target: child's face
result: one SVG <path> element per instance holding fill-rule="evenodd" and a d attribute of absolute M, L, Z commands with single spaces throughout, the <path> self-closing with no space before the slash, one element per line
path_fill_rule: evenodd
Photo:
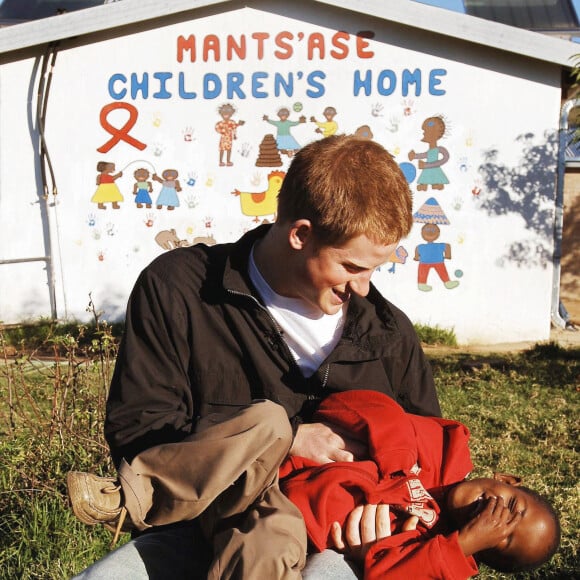
<path fill-rule="evenodd" d="M 447 505 L 451 517 L 459 528 L 477 516 L 486 504 L 486 500 L 492 497 L 502 498 L 504 505 L 514 513 L 521 512 L 523 517 L 512 533 L 495 547 L 487 551 L 490 560 L 496 559 L 535 562 L 546 552 L 555 532 L 554 522 L 548 510 L 524 489 L 519 487 L 520 481 L 512 476 L 497 475 L 498 479 L 482 478 L 465 481 L 452 488 L 447 497 Z"/>
<path fill-rule="evenodd" d="M 422 227 L 421 234 L 424 240 L 428 242 L 432 242 L 438 238 L 440 234 L 440 228 L 435 224 L 426 224 Z"/>

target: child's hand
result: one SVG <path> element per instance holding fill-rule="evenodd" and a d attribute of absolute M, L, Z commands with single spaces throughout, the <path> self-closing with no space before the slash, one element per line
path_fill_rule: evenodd
<path fill-rule="evenodd" d="M 501 497 L 489 497 L 481 500 L 486 504 L 459 532 L 459 544 L 464 554 L 468 556 L 484 550 L 497 547 L 503 542 L 507 540 L 522 518 L 521 512 L 512 513 Z"/>

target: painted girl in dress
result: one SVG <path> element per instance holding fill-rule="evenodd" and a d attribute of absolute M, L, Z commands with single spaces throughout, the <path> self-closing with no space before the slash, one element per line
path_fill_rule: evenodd
<path fill-rule="evenodd" d="M 449 159 L 449 153 L 446 148 L 438 145 L 438 140 L 444 136 L 446 128 L 444 120 L 439 115 L 425 119 L 422 125 L 423 135 L 422 141 L 428 144 L 429 148 L 426 152 L 420 153 L 416 153 L 413 149 L 409 152 L 408 157 L 410 161 L 418 159 L 418 168 L 422 170 L 417 181 L 417 190 L 427 190 L 429 185 L 436 190 L 441 190 L 450 182 L 441 168 Z"/>
<path fill-rule="evenodd" d="M 306 116 L 301 116 L 298 121 L 290 121 L 288 118 L 290 114 L 289 110 L 284 107 L 278 110 L 279 121 L 270 120 L 268 115 L 264 115 L 263 119 L 277 128 L 277 132 L 276 139 L 277 147 L 280 153 L 284 153 L 291 157 L 302 147 L 299 144 L 291 134 L 290 132 L 290 128 L 306 122 Z"/>
<path fill-rule="evenodd" d="M 115 168 L 115 164 L 110 162 L 102 161 L 98 163 L 96 168 L 99 173 L 96 179 L 97 189 L 91 199 L 91 202 L 97 203 L 99 209 L 106 209 L 105 203 L 111 203 L 114 209 L 120 209 L 119 202 L 123 201 L 124 199 L 118 187 L 114 182 L 117 179 L 122 176 L 122 171 L 114 174 Z"/>
<path fill-rule="evenodd" d="M 177 178 L 178 176 L 178 171 L 174 169 L 167 169 L 162 172 L 162 178 L 155 174 L 152 177 L 154 180 L 162 184 L 162 188 L 157 198 L 156 203 L 157 209 L 162 209 L 163 206 L 167 206 L 167 210 L 172 210 L 180 205 L 179 199 L 177 193 L 182 190 L 181 186 Z"/>

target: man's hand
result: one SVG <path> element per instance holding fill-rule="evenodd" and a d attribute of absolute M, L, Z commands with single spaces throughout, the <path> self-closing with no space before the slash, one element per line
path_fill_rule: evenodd
<path fill-rule="evenodd" d="M 366 444 L 348 437 L 346 432 L 335 426 L 324 423 L 300 424 L 289 453 L 293 456 L 301 456 L 321 464 L 339 461 L 350 462 L 368 457 L 368 450 Z"/>
<path fill-rule="evenodd" d="M 507 539 L 521 520 L 522 516 L 521 512 L 512 513 L 501 498 L 491 497 L 480 500 L 486 502 L 485 507 L 460 530 L 458 540 L 463 553 L 468 556 L 487 549 L 496 547 Z"/>
<path fill-rule="evenodd" d="M 335 548 L 356 560 L 363 560 L 369 548 L 376 542 L 391 535 L 390 525 L 389 508 L 387 504 L 369 504 L 362 506 L 357 506 L 349 515 L 345 524 L 344 535 L 339 522 L 334 522 L 331 529 L 331 535 Z"/>
<path fill-rule="evenodd" d="M 335 548 L 356 560 L 362 561 L 370 547 L 377 542 L 391 535 L 390 509 L 388 504 L 368 504 L 363 506 L 357 506 L 349 515 L 345 524 L 344 533 L 339 523 L 334 521 L 331 530 L 331 537 Z M 416 529 L 419 519 L 415 516 L 410 516 L 403 524 L 400 531 L 404 532 Z"/>

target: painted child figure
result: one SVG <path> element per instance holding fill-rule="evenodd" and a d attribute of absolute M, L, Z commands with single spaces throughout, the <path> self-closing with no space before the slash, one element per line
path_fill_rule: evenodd
<path fill-rule="evenodd" d="M 102 161 L 98 163 L 96 168 L 99 173 L 96 179 L 97 189 L 91 199 L 92 202 L 97 203 L 99 209 L 106 209 L 105 203 L 111 203 L 113 209 L 120 209 L 119 202 L 123 202 L 124 198 L 115 182 L 115 180 L 122 176 L 122 171 L 115 173 L 115 164 L 111 162 Z"/>
<path fill-rule="evenodd" d="M 306 117 L 302 115 L 300 116 L 298 121 L 293 121 L 289 120 L 290 112 L 288 108 L 282 106 L 277 113 L 279 119 L 278 121 L 270 119 L 268 115 L 263 115 L 263 120 L 276 127 L 277 131 L 276 139 L 277 147 L 280 153 L 288 155 L 288 157 L 293 157 L 296 152 L 302 147 L 300 145 L 296 140 L 291 133 L 291 128 L 306 122 Z"/>
<path fill-rule="evenodd" d="M 325 121 L 319 121 L 313 116 L 311 116 L 310 121 L 316 124 L 317 128 L 315 130 L 316 133 L 321 133 L 323 137 L 328 137 L 335 134 L 338 130 L 338 125 L 334 118 L 337 113 L 336 108 L 329 106 L 324 109 L 323 114 Z"/>
<path fill-rule="evenodd" d="M 388 578 L 437 578 L 447 580 L 463 580 L 478 573 L 476 560 L 502 571 L 517 571 L 535 568 L 550 559 L 559 545 L 560 530 L 557 516 L 549 504 L 534 492 L 521 486 L 521 479 L 511 475 L 497 474 L 492 478 L 465 479 L 473 468 L 468 447 L 469 431 L 463 424 L 451 420 L 407 414 L 396 402 L 377 392 L 359 390 L 334 394 L 324 400 L 314 418 L 343 430 L 369 446 L 369 460 L 316 464 L 302 458 L 292 457 L 283 464 L 280 473 L 282 490 L 300 509 L 306 522 L 310 542 L 317 551 L 333 547 L 364 563 L 364 579 L 369 580 Z M 349 528 L 359 528 L 351 521 L 358 505 L 362 509 L 374 509 L 391 522 L 378 537 L 362 538 L 349 542 Z"/>
<path fill-rule="evenodd" d="M 231 157 L 233 142 L 237 137 L 237 128 L 245 124 L 244 120 L 234 121 L 232 118 L 236 111 L 233 105 L 226 103 L 219 107 L 218 112 L 222 120 L 215 124 L 215 131 L 220 134 L 219 149 L 219 166 L 233 166 Z M 226 160 L 224 163 L 224 152 L 226 156 Z"/>
<path fill-rule="evenodd" d="M 144 204 L 148 208 L 152 208 L 152 200 L 150 195 L 153 189 L 151 180 L 149 181 L 150 174 L 148 170 L 144 168 L 138 168 L 134 173 L 135 181 L 133 189 L 133 194 L 136 196 L 134 200 L 137 208 L 142 208 Z"/>
<path fill-rule="evenodd" d="M 178 171 L 174 169 L 167 169 L 162 172 L 162 176 L 160 177 L 155 173 L 152 178 L 163 185 L 158 195 L 156 202 L 157 209 L 162 209 L 163 206 L 167 206 L 167 210 L 173 210 L 180 205 L 180 204 L 177 192 L 181 192 L 182 188 L 178 179 Z"/>
<path fill-rule="evenodd" d="M 419 262 L 418 269 L 418 289 L 424 292 L 428 292 L 432 290 L 432 286 L 427 283 L 429 272 L 433 269 L 437 272 L 446 289 L 451 289 L 455 288 L 459 285 L 459 281 L 450 279 L 444 260 L 451 259 L 451 247 L 449 243 L 436 242 L 440 235 L 440 229 L 437 224 L 427 223 L 422 227 L 421 234 L 426 243 L 420 244 L 416 247 L 414 259 Z"/>
<path fill-rule="evenodd" d="M 445 135 L 446 127 L 444 120 L 439 115 L 425 119 L 422 125 L 423 135 L 422 141 L 428 144 L 429 148 L 426 152 L 416 153 L 413 149 L 409 152 L 408 157 L 410 161 L 418 159 L 418 166 L 421 171 L 417 183 L 417 190 L 422 191 L 426 191 L 429 185 L 436 190 L 443 190 L 445 185 L 450 182 L 441 168 L 449 159 L 449 152 L 445 147 L 438 145 L 438 141 Z"/>

